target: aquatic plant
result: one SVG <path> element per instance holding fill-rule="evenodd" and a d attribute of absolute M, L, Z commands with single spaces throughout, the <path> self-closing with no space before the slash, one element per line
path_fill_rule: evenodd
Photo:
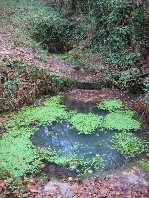
<path fill-rule="evenodd" d="M 57 96 L 58 97 L 52 97 L 48 99 L 44 102 L 44 106 L 37 107 L 37 106 L 26 107 L 22 108 L 18 113 L 12 114 L 9 124 L 9 128 L 10 128 L 0 141 L 0 169 L 4 174 L 8 174 L 12 177 L 19 177 L 27 174 L 28 173 L 33 173 L 39 170 L 42 163 L 41 161 L 45 159 L 45 155 L 46 151 L 38 148 L 33 145 L 30 139 L 31 135 L 36 131 L 36 128 L 32 126 L 34 125 L 51 124 L 53 121 L 64 120 L 64 119 L 73 121 L 76 115 L 79 120 L 84 120 L 82 128 L 80 124 L 78 129 L 84 132 L 91 133 L 94 129 L 100 125 L 101 118 L 92 114 L 80 114 L 75 111 L 66 111 L 66 107 L 60 104 L 61 97 Z M 96 165 L 97 169 L 97 161 L 93 163 L 91 159 L 86 159 L 82 156 L 77 156 L 76 154 L 70 155 L 60 154 L 50 150 L 48 153 L 48 161 L 53 162 L 57 164 L 66 165 L 72 170 L 77 162 L 77 167 L 76 173 L 83 174 Z M 88 123 L 92 123 L 89 125 L 88 127 Z M 78 126 L 76 122 L 76 126 Z"/>
<path fill-rule="evenodd" d="M 70 124 L 71 123 L 73 127 L 73 128 L 77 129 L 79 132 L 79 134 L 83 133 L 84 134 L 90 134 L 97 128 L 102 126 L 102 118 L 101 116 L 97 116 L 91 113 L 88 114 L 78 113 L 74 115 L 69 119 Z"/>
<path fill-rule="evenodd" d="M 37 161 L 39 157 L 38 150 L 32 143 L 29 138 L 29 137 L 34 131 L 33 129 L 27 128 L 23 128 L 17 129 L 19 128 L 14 128 L 7 132 L 0 141 L 0 171 L 5 175 L 9 176 L 16 177 L 16 178 L 22 176 L 27 174 L 25 173 L 33 173 L 40 169 L 39 168 L 41 163 L 42 162 Z"/>
<path fill-rule="evenodd" d="M 114 129 L 122 131 L 120 130 L 126 130 L 128 131 L 133 130 L 137 131 L 141 126 L 140 122 L 132 118 L 132 114 L 130 114 L 129 110 L 127 114 L 127 112 L 123 112 L 117 111 L 119 112 L 113 112 L 109 113 L 106 117 L 105 115 L 103 126 L 104 126 L 104 128 L 115 130 Z"/>
<path fill-rule="evenodd" d="M 123 130 L 128 130 L 126 131 L 133 130 L 137 130 L 141 127 L 141 123 L 133 118 L 133 117 L 135 114 L 135 112 L 131 110 L 125 105 L 124 106 L 120 100 L 121 99 L 116 99 L 107 100 L 99 103 L 98 102 L 96 106 L 100 109 L 109 111 L 109 115 L 108 113 L 104 118 L 104 122 L 103 124 L 104 128 L 110 129 Z"/>
<path fill-rule="evenodd" d="M 96 104 L 98 105 L 96 105 L 98 109 L 107 110 L 111 112 L 112 111 L 114 111 L 118 109 L 122 109 L 123 106 L 121 100 L 119 99 L 113 99 L 109 100 L 106 100 L 99 103 Z"/>
<path fill-rule="evenodd" d="M 41 148 L 35 147 L 32 143 L 30 139 L 31 135 L 38 129 L 32 126 L 39 125 L 50 124 L 54 121 L 60 121 L 65 120 L 69 122 L 73 128 L 77 129 L 79 134 L 90 134 L 94 132 L 96 128 L 104 128 L 122 130 L 136 130 L 140 127 L 140 123 L 132 118 L 134 113 L 132 111 L 125 108 L 123 111 L 120 109 L 120 102 L 118 102 L 119 105 L 113 105 L 116 111 L 112 111 L 108 104 L 108 108 L 110 111 L 110 113 L 104 117 L 92 114 L 92 113 L 85 114 L 74 111 L 68 111 L 64 105 L 60 104 L 61 97 L 57 96 L 48 99 L 43 103 L 43 106 L 37 107 L 38 106 L 24 107 L 18 112 L 12 115 L 8 124 L 8 129 L 5 134 L 0 141 L 0 170 L 2 173 L 0 176 L 1 177 L 6 174 L 16 178 L 27 174 L 28 173 L 34 173 L 39 170 L 43 160 L 47 159 L 49 162 L 53 162 L 57 164 L 66 165 L 72 170 L 76 165 L 77 167 L 76 173 L 77 172 L 80 174 L 86 173 L 89 170 L 94 169 L 101 168 L 101 163 L 102 159 L 97 159 L 93 157 L 92 159 L 87 158 L 86 160 L 84 156 L 79 156 L 74 153 L 70 155 L 64 154 L 50 150 L 46 151 L 46 149 L 42 150 Z"/>
<path fill-rule="evenodd" d="M 37 129 L 32 127 L 32 125 L 48 124 L 56 120 L 60 119 L 64 119 L 68 116 L 64 106 L 60 104 L 60 97 L 52 97 L 44 102 L 44 106 L 38 107 L 34 106 L 22 108 L 18 113 L 12 115 L 11 119 L 9 123 L 9 129 L 5 134 L 0 141 L 0 169 L 4 174 L 8 174 L 13 177 L 17 177 L 25 175 L 29 172 L 32 173 L 37 171 L 40 166 L 41 162 L 38 158 L 40 158 L 39 149 L 32 144 L 30 137 Z"/>
<path fill-rule="evenodd" d="M 113 147 L 119 152 L 127 158 L 132 157 L 138 156 L 141 153 L 145 151 L 147 151 L 147 144 L 132 134 L 128 133 L 125 131 L 121 132 L 123 133 L 118 133 L 114 135 L 111 141 L 113 143 Z"/>
<path fill-rule="evenodd" d="M 66 109 L 65 106 L 60 104 L 60 97 L 51 97 L 51 98 L 47 100 L 44 102 L 44 106 L 38 107 L 34 106 L 28 107 L 24 107 L 17 113 L 12 116 L 12 121 L 10 124 L 10 126 L 16 126 L 34 124 L 42 125 L 43 124 L 50 124 L 54 121 L 58 120 L 59 119 L 65 119 L 69 116 L 68 115 L 65 109 Z"/>
<path fill-rule="evenodd" d="M 50 149 L 48 150 L 43 150 L 42 157 L 48 161 L 56 164 L 59 165 L 67 166 L 68 169 L 72 171 L 77 173 L 77 174 L 81 176 L 82 175 L 86 174 L 89 170 L 102 170 L 103 166 L 102 161 L 103 163 L 103 161 L 102 157 L 95 156 L 90 159 L 91 158 L 85 158 L 83 154 L 78 156 L 77 154 L 73 152 L 74 153 L 68 153 L 67 155 L 61 151 L 53 151 Z"/>

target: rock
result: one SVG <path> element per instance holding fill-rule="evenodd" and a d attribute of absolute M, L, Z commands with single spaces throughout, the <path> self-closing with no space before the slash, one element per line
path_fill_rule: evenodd
<path fill-rule="evenodd" d="M 70 186 L 69 184 L 56 181 L 52 181 L 48 182 L 44 187 L 44 191 L 46 192 L 51 191 L 54 189 L 56 189 L 63 197 L 64 198 L 72 198 L 74 194 L 72 191 L 69 191 Z"/>
<path fill-rule="evenodd" d="M 52 165 L 49 166 L 49 171 L 54 172 L 56 170 L 56 166 Z"/>
<path fill-rule="evenodd" d="M 88 170 L 88 173 L 91 174 L 94 172 L 92 170 Z"/>

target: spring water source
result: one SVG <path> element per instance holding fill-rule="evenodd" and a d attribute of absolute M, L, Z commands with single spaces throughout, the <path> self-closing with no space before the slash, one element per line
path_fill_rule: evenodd
<path fill-rule="evenodd" d="M 87 134 L 78 134 L 77 130 L 71 127 L 71 126 L 68 122 L 64 121 L 60 122 L 58 121 L 54 121 L 51 126 L 45 125 L 38 127 L 38 128 L 36 132 L 32 137 L 32 143 L 37 146 L 39 147 L 43 147 L 48 148 L 50 145 L 50 148 L 56 151 L 61 151 L 66 154 L 76 153 L 78 156 L 82 155 L 86 158 L 91 158 L 97 156 L 101 156 L 103 160 L 104 170 L 108 170 L 117 168 L 125 164 L 130 160 L 128 159 L 127 159 L 114 149 L 110 148 L 112 146 L 110 141 L 115 132 L 110 130 L 106 130 L 102 131 L 101 129 L 96 129 L 94 133 L 86 135 Z M 104 116 L 108 113 L 107 112 L 99 110 L 92 104 L 87 104 L 81 103 L 81 104 L 77 102 L 73 104 L 73 109 L 77 109 L 79 112 L 84 113 L 89 113 L 89 112 L 93 113 L 97 115 Z M 72 105 L 69 106 L 72 107 Z"/>

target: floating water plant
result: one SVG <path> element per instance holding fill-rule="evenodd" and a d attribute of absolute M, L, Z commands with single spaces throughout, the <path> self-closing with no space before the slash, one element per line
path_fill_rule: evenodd
<path fill-rule="evenodd" d="M 91 134 L 96 128 L 101 127 L 102 123 L 102 118 L 101 116 L 97 116 L 91 113 L 88 114 L 78 113 L 74 115 L 69 119 L 69 121 L 72 125 L 74 128 L 78 130 L 81 135 L 81 133 L 86 134 Z"/>
<path fill-rule="evenodd" d="M 113 147 L 119 152 L 125 156 L 126 158 L 130 157 L 134 157 L 139 155 L 141 153 L 145 151 L 147 151 L 147 144 L 142 141 L 138 138 L 136 137 L 132 134 L 128 133 L 125 131 L 121 132 L 123 133 L 118 133 L 114 136 L 113 137 L 111 141 L 113 143 Z"/>
<path fill-rule="evenodd" d="M 44 102 L 43 106 L 37 107 L 38 106 L 24 107 L 18 112 L 12 115 L 8 124 L 9 128 L 6 132 L 2 137 L 0 141 L 0 171 L 15 178 L 21 176 L 38 171 L 42 163 L 41 161 L 47 156 L 42 153 L 40 148 L 34 146 L 31 141 L 31 137 L 36 131 L 38 129 L 32 126 L 48 125 L 52 125 L 53 121 L 65 121 L 71 124 L 72 127 L 77 130 L 79 134 L 90 134 L 94 132 L 97 128 L 102 129 L 116 129 L 120 131 L 125 130 L 129 131 L 132 130 L 138 130 L 140 127 L 140 123 L 132 118 L 134 113 L 126 108 L 123 109 L 123 106 L 120 100 L 116 99 L 111 102 L 105 101 L 103 103 L 99 103 L 98 108 L 104 109 L 110 111 L 107 115 L 102 117 L 91 113 L 85 114 L 67 110 L 65 106 L 60 104 L 61 97 L 57 96 L 58 97 L 52 97 L 48 99 Z M 93 167 L 96 168 L 100 165 L 100 160 L 93 157 L 89 159 L 89 158 L 86 159 L 81 156 L 76 155 L 70 156 L 65 156 L 64 154 L 60 157 L 59 153 L 56 153 L 51 150 L 48 150 L 48 161 L 53 162 L 59 164 L 67 165 L 71 170 L 76 165 L 71 162 L 77 162 L 77 166 L 82 169 L 81 173 L 85 172 Z M 125 133 L 121 133 L 124 135 L 119 136 L 115 136 L 114 144 L 118 151 L 124 154 L 130 153 L 131 156 L 134 156 L 136 152 L 140 150 L 143 151 L 144 147 L 139 141 L 138 139 L 133 139 L 131 135 L 124 138 Z M 134 147 L 133 152 L 129 151 L 122 152 L 123 148 L 122 143 L 123 141 L 129 143 L 129 139 L 137 143 L 137 149 L 139 145 L 139 150 L 135 150 L 135 145 Z M 48 136 L 53 136 L 54 131 L 49 133 Z M 45 154 L 45 148 L 44 151 Z"/>
<path fill-rule="evenodd" d="M 16 177 L 16 178 L 20 176 L 26 175 L 26 173 L 33 173 L 39 170 L 40 164 L 42 162 L 38 163 L 36 161 L 39 157 L 38 151 L 37 149 L 32 143 L 29 138 L 29 136 L 34 132 L 32 129 L 26 128 L 17 129 L 19 128 L 13 128 L 5 135 L 3 137 L 0 142 L 0 171 L 10 176 Z"/>
<path fill-rule="evenodd" d="M 10 128 L 0 141 L 0 170 L 7 173 L 13 177 L 17 177 L 25 175 L 30 172 L 31 173 L 36 172 L 39 167 L 41 162 L 37 159 L 40 157 L 39 153 L 39 149 L 33 145 L 30 139 L 30 137 L 37 129 L 32 127 L 32 125 L 51 124 L 53 121 L 61 119 L 66 119 L 68 115 L 65 109 L 65 106 L 61 105 L 60 104 L 60 97 L 51 97 L 51 98 L 45 101 L 44 106 L 38 107 L 34 106 L 21 108 L 23 109 L 17 113 L 12 115 L 9 125 Z"/>
<path fill-rule="evenodd" d="M 53 97 L 49 99 L 48 99 L 44 102 L 44 106 L 38 107 L 34 106 L 30 107 L 25 107 L 20 111 L 16 114 L 12 116 L 12 121 L 9 125 L 14 126 L 19 125 L 17 126 L 23 125 L 36 124 L 41 125 L 46 124 L 50 124 L 54 121 L 62 119 L 67 119 L 68 115 L 67 111 L 66 113 L 66 108 L 65 106 L 60 104 L 60 97 Z"/>
<path fill-rule="evenodd" d="M 137 131 L 141 126 L 140 122 L 132 118 L 132 116 L 129 116 L 131 115 L 123 112 L 112 112 L 110 113 L 106 116 L 105 115 L 104 122 L 104 128 L 115 130 L 126 130 L 128 131 L 133 130 Z"/>
<path fill-rule="evenodd" d="M 109 100 L 106 100 L 97 104 L 97 107 L 98 109 L 107 110 L 111 112 L 112 110 L 112 112 L 116 110 L 122 109 L 123 106 L 121 100 L 119 99 L 113 99 Z"/>
<path fill-rule="evenodd" d="M 86 159 L 83 154 L 78 156 L 76 153 L 70 153 L 66 155 L 66 154 L 61 151 L 55 152 L 52 153 L 51 150 L 46 150 L 42 152 L 44 153 L 43 154 L 44 158 L 50 162 L 52 162 L 58 165 L 60 165 L 67 166 L 69 170 L 71 170 L 79 174 L 80 176 L 85 174 L 90 170 L 102 170 L 103 166 L 103 163 L 102 165 L 103 159 L 101 157 L 97 156 L 91 157 L 93 158 L 88 158 Z"/>
<path fill-rule="evenodd" d="M 122 104 L 122 102 L 118 99 L 110 99 L 112 100 L 107 100 L 97 104 L 97 108 L 98 108 L 109 111 L 109 114 L 106 115 L 104 119 L 104 123 L 103 124 L 104 128 L 115 130 L 126 130 L 128 131 L 133 130 L 137 131 L 141 127 L 141 123 L 133 118 L 133 117 L 135 114 L 135 112 L 131 110 L 126 106 Z"/>

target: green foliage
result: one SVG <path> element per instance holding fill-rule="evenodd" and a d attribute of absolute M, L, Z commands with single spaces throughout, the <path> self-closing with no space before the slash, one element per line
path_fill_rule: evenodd
<path fill-rule="evenodd" d="M 96 105 L 98 109 L 108 110 L 108 111 L 112 112 L 119 109 L 122 109 L 122 103 L 120 99 L 110 99 L 112 100 L 107 100 L 97 104 L 98 105 Z"/>
<path fill-rule="evenodd" d="M 1 101 L 2 99 L 1 106 L 1 110 L 11 109 L 15 109 L 20 107 L 22 104 L 27 103 L 32 103 L 36 99 L 34 98 L 40 95 L 40 94 L 52 92 L 56 93 L 60 90 L 66 90 L 71 87 L 74 82 L 73 81 L 71 77 L 62 75 L 61 73 L 53 73 L 49 67 L 44 67 L 41 65 L 37 65 L 33 64 L 28 67 L 28 66 L 21 61 L 20 60 L 10 61 L 6 61 L 4 60 L 3 64 L 3 68 L 7 70 L 9 66 L 9 68 L 13 69 L 13 79 L 11 75 L 6 75 L 6 72 L 3 72 L 0 76 L 0 82 L 4 85 L 0 87 L 2 94 Z M 22 82 L 22 78 L 19 77 L 23 75 L 24 77 L 28 82 L 27 86 L 24 86 L 24 83 Z M 43 55 L 42 59 L 44 57 L 44 53 Z"/>
<path fill-rule="evenodd" d="M 25 175 L 28 173 L 32 173 L 36 172 L 39 168 L 41 164 L 41 161 L 37 159 L 40 157 L 38 150 L 39 149 L 34 146 L 33 146 L 31 140 L 30 142 L 30 137 L 36 130 L 36 128 L 29 128 L 28 125 L 43 124 L 51 123 L 52 122 L 59 119 L 65 119 L 69 116 L 68 115 L 65 109 L 65 106 L 61 105 L 60 104 L 60 97 L 53 97 L 49 99 L 48 99 L 44 102 L 44 106 L 40 107 L 33 106 L 31 107 L 22 108 L 22 110 L 12 116 L 9 126 L 10 128 L 0 141 L 0 169 L 3 174 L 1 174 L 1 177 L 7 174 L 13 177 L 17 177 Z"/>
<path fill-rule="evenodd" d="M 61 90 L 61 91 L 65 91 L 72 87 L 73 83 L 74 85 L 74 81 L 71 77 L 67 76 L 64 76 L 60 74 L 51 74 L 51 84 L 53 88 L 53 90 L 56 94 L 57 93 Z"/>
<path fill-rule="evenodd" d="M 92 12 L 94 17 L 93 24 L 94 29 L 91 41 L 93 49 L 103 52 L 104 50 L 105 54 L 103 57 L 109 69 L 111 67 L 123 68 L 124 69 L 134 66 L 135 61 L 137 60 L 140 55 L 137 51 L 133 49 L 138 42 L 142 43 L 144 39 L 140 34 L 144 34 L 146 40 L 148 40 L 148 37 L 145 32 L 146 32 L 146 22 L 148 21 L 148 17 L 143 9 L 133 1 L 109 1 L 103 0 L 101 1 L 95 0 L 93 4 L 93 8 Z M 148 41 L 147 41 L 145 45 L 148 46 Z M 141 20 L 143 19 L 145 23 Z M 142 29 L 140 28 L 142 25 Z M 138 29 L 138 31 L 135 30 Z"/>
<path fill-rule="evenodd" d="M 38 54 L 34 57 L 41 61 L 46 62 L 48 61 L 47 55 L 46 57 L 43 53 L 40 53 Z"/>
<path fill-rule="evenodd" d="M 135 88 L 138 88 L 138 84 L 140 84 L 139 82 L 137 83 L 138 78 L 140 73 L 138 69 L 137 68 L 133 68 L 122 72 L 121 77 L 119 79 L 120 86 L 123 88 L 131 87 L 134 88 L 135 91 Z"/>
<path fill-rule="evenodd" d="M 14 128 L 9 130 L 3 137 L 0 141 L 0 170 L 6 174 L 7 175 L 18 178 L 19 177 L 27 174 L 28 173 L 32 173 L 36 172 L 39 168 L 40 164 L 36 163 L 36 161 L 39 157 L 36 147 L 32 145 L 32 144 L 29 138 L 30 136 L 34 131 L 34 130 L 27 128 L 21 128 L 19 129 L 14 127 Z"/>
<path fill-rule="evenodd" d="M 115 134 L 115 137 L 114 135 L 111 141 L 112 142 L 115 149 L 122 154 L 127 158 L 130 157 L 134 157 L 145 151 L 147 151 L 147 145 L 138 138 L 134 136 L 133 135 L 133 134 L 128 133 L 124 131 L 121 133 Z"/>
<path fill-rule="evenodd" d="M 97 104 L 97 108 L 105 110 L 108 110 L 110 113 L 106 115 L 103 122 L 103 126 L 104 128 L 120 130 L 137 130 L 139 129 L 141 125 L 139 124 L 141 123 L 134 119 L 133 118 L 135 112 L 131 111 L 127 106 L 123 105 L 121 101 L 118 99 L 110 99 L 112 100 L 107 100 Z"/>
<path fill-rule="evenodd" d="M 144 171 L 145 172 L 148 174 L 149 174 L 149 161 L 143 160 L 142 159 L 139 163 L 139 165 Z"/>
<path fill-rule="evenodd" d="M 102 168 L 102 159 L 96 156 L 91 159 L 87 158 L 87 159 L 82 155 L 79 156 L 74 153 L 67 155 L 63 153 L 58 151 L 54 151 L 50 149 L 41 149 L 36 147 L 32 145 L 30 138 L 33 133 L 38 129 L 32 127 L 36 125 L 50 124 L 54 121 L 59 121 L 66 120 L 71 124 L 73 128 L 77 129 L 80 134 L 90 134 L 95 131 L 96 128 L 103 128 L 122 130 L 124 129 L 129 130 L 136 130 L 140 127 L 140 123 L 132 118 L 133 112 L 126 109 L 122 112 L 121 106 L 121 102 L 117 99 L 101 103 L 101 107 L 108 109 L 110 113 L 104 117 L 99 116 L 91 113 L 86 114 L 80 113 L 76 111 L 68 111 L 64 105 L 60 104 L 61 96 L 56 96 L 48 99 L 44 102 L 43 106 L 37 107 L 38 106 L 24 107 L 18 112 L 12 115 L 8 124 L 8 129 L 0 141 L 0 168 L 1 172 L 0 177 L 3 178 L 7 175 L 14 178 L 26 175 L 28 173 L 34 173 L 38 171 L 41 166 L 43 160 L 47 160 L 50 162 L 55 163 L 59 165 L 65 165 L 71 170 L 75 171 L 81 175 L 88 172 L 90 170 L 96 170 Z M 136 140 L 137 144 L 138 144 L 138 139 Z M 52 132 L 49 133 L 52 135 Z"/>
<path fill-rule="evenodd" d="M 132 118 L 132 116 L 131 112 L 128 111 L 128 114 L 127 111 L 125 112 L 112 112 L 107 115 L 104 120 L 104 124 L 103 124 L 105 128 L 111 129 L 114 130 L 114 129 L 119 130 L 133 130 L 138 131 L 136 130 L 140 129 L 140 122 Z"/>
<path fill-rule="evenodd" d="M 144 172 L 148 174 L 149 174 L 149 161 L 145 159 L 145 160 L 136 161 L 130 162 L 126 164 L 123 166 L 122 165 L 122 170 L 125 169 L 131 168 L 135 166 L 137 166 L 141 168 L 141 170 L 142 168 Z"/>
<path fill-rule="evenodd" d="M 10 16 L 9 19 L 15 28 L 14 30 L 17 37 L 19 38 L 19 37 L 23 38 L 23 36 L 29 38 L 27 39 L 22 39 L 23 42 L 32 45 L 32 47 L 37 46 L 38 48 L 38 43 L 42 44 L 47 49 L 51 52 L 63 52 L 67 51 L 84 38 L 85 38 L 85 33 L 87 25 L 83 23 L 79 23 L 75 22 L 73 23 L 69 20 L 65 18 L 55 9 L 55 10 L 51 7 L 47 7 L 40 4 L 36 2 L 32 2 L 30 3 L 26 1 L 25 2 L 9 3 L 5 3 L 5 7 L 6 6 L 10 7 L 10 5 L 13 6 L 14 10 L 13 12 L 9 12 Z"/>
<path fill-rule="evenodd" d="M 78 113 L 74 115 L 69 119 L 69 121 L 72 125 L 72 126 L 78 130 L 81 135 L 81 133 L 86 134 L 91 134 L 97 127 L 101 127 L 102 121 L 102 117 L 98 116 L 95 115 L 91 113 L 87 114 Z"/>
<path fill-rule="evenodd" d="M 148 23 L 148 15 L 147 15 L 143 5 L 135 3 L 134 1 L 115 1 L 117 2 L 103 0 L 85 1 L 75 0 L 77 1 L 57 1 L 57 2 L 53 10 L 51 2 L 48 7 L 35 2 L 21 1 L 6 2 L 2 3 L 2 7 L 7 8 L 8 12 L 7 18 L 8 30 L 12 29 L 14 38 L 16 43 L 21 43 L 29 45 L 39 48 L 40 44 L 51 52 L 62 53 L 72 50 L 72 54 L 71 54 L 79 68 L 83 68 L 86 70 L 92 70 L 90 59 L 92 52 L 96 52 L 97 57 L 100 61 L 104 68 L 104 80 L 106 81 L 105 86 L 118 86 L 122 88 L 133 87 L 136 83 L 143 88 L 143 81 L 127 82 L 132 78 L 127 71 L 131 72 L 142 52 L 142 49 L 149 46 L 148 29 L 147 27 Z M 46 61 L 46 58 L 40 53 L 36 56 L 42 61 Z M 76 56 L 74 52 L 76 48 L 83 51 Z M 93 58 L 92 65 L 99 65 L 99 61 L 95 61 L 96 58 Z M 61 60 L 72 59 L 64 55 L 58 58 L 63 59 Z M 86 51 L 90 51 L 87 56 Z M 100 56 L 98 52 L 101 52 Z M 4 21 L 5 26 L 7 26 Z"/>
<path fill-rule="evenodd" d="M 64 53 L 66 54 L 58 54 L 54 55 L 54 57 L 62 61 L 68 60 L 67 61 L 71 59 L 68 53 Z"/>
<path fill-rule="evenodd" d="M 33 106 L 31 107 L 23 107 L 21 111 L 20 111 L 16 114 L 14 114 L 12 118 L 12 123 L 11 121 L 10 126 L 18 126 L 23 125 L 36 124 L 40 125 L 45 124 L 50 124 L 54 121 L 58 120 L 59 119 L 65 119 L 69 116 L 68 115 L 65 109 L 65 106 L 59 104 L 60 100 L 60 97 L 53 97 L 49 99 L 48 99 L 44 102 L 44 106 L 38 107 Z"/>
<path fill-rule="evenodd" d="M 51 148 L 50 150 L 47 150 L 43 151 L 43 153 L 42 157 L 50 162 L 54 163 L 58 165 L 60 165 L 67 166 L 69 170 L 73 170 L 71 171 L 75 172 L 80 175 L 80 176 L 85 174 L 90 170 L 101 170 L 103 165 L 102 164 L 103 159 L 95 156 L 90 159 L 89 158 L 85 159 L 83 155 L 78 156 L 78 155 L 74 153 L 68 154 L 67 155 L 60 151 L 56 152 L 51 152 Z"/>

